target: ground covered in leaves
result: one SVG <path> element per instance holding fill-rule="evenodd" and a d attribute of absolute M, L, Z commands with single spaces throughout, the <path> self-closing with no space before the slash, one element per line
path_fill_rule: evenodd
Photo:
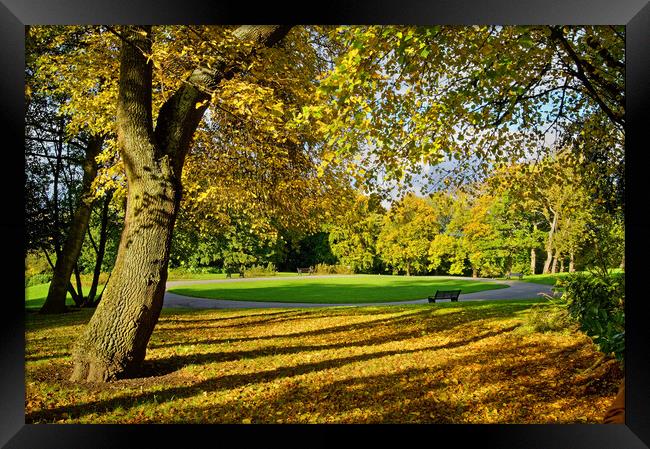
<path fill-rule="evenodd" d="M 70 348 L 93 312 L 85 309 L 60 316 L 43 316 L 30 312 L 26 313 L 26 423 L 528 423 L 598 423 L 615 396 L 622 373 L 616 361 L 608 361 L 590 369 L 601 356 L 588 338 L 574 329 L 541 333 L 527 326 L 528 311 L 536 300 L 524 300 L 399 306 L 303 309 L 213 310 L 198 311 L 164 310 L 151 340 L 142 377 L 103 384 L 69 382 L 71 369 Z"/>

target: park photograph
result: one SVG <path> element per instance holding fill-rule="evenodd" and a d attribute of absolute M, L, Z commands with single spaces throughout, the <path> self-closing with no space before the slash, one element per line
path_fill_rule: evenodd
<path fill-rule="evenodd" d="M 626 25 L 190 25 L 26 25 L 24 78 L 25 316 L 25 424 L 625 424 L 626 116 Z"/>

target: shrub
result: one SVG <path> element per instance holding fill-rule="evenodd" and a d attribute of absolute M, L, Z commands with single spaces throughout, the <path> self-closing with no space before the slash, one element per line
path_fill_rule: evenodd
<path fill-rule="evenodd" d="M 27 252 L 25 259 L 25 286 L 48 282 L 51 280 L 52 274 L 52 269 L 44 255 L 37 252 Z M 35 278 L 34 281 L 30 281 L 31 278 Z M 39 275 L 42 277 L 35 277 Z"/>
<path fill-rule="evenodd" d="M 332 265 L 321 263 L 314 266 L 314 274 L 353 274 L 354 270 L 350 266 L 338 265 Z"/>
<path fill-rule="evenodd" d="M 220 268 L 209 266 L 193 266 L 190 265 L 174 268 L 171 271 L 178 275 L 183 274 L 216 274 L 221 272 Z"/>
<path fill-rule="evenodd" d="M 595 275 L 586 275 L 579 272 L 558 280 L 558 286 L 565 288 L 563 298 L 567 303 L 567 309 L 570 315 L 577 320 L 582 331 L 592 338 L 602 352 L 606 354 L 614 354 L 617 359 L 622 360 L 624 356 L 625 335 L 624 324 L 624 300 L 625 294 L 624 275 L 619 274 Z"/>
<path fill-rule="evenodd" d="M 275 276 L 277 273 L 276 267 L 273 263 L 269 262 L 266 266 L 260 265 L 254 265 L 244 270 L 244 277 L 252 277 L 271 276 Z"/>
<path fill-rule="evenodd" d="M 25 288 L 30 286 L 42 284 L 50 282 L 52 278 L 52 272 L 48 273 L 41 273 L 25 278 Z"/>

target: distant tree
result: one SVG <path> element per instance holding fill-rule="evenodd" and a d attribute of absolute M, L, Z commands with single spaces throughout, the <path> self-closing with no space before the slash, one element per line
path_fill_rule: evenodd
<path fill-rule="evenodd" d="M 441 228 L 434 210 L 426 200 L 408 193 L 402 200 L 392 205 L 391 209 L 386 213 L 377 242 L 377 249 L 383 261 L 395 271 L 404 271 L 407 276 L 416 273 L 426 271 L 428 264 L 428 252 L 431 240 L 439 233 Z"/>
<path fill-rule="evenodd" d="M 354 203 L 329 229 L 329 239 L 332 253 L 336 256 L 342 265 L 349 266 L 356 272 L 375 272 L 380 269 L 381 261 L 377 248 L 377 242 L 380 233 L 385 212 L 378 197 L 360 195 Z"/>

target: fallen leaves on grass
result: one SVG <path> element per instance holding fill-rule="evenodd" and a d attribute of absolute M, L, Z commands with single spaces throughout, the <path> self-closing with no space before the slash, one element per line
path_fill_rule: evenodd
<path fill-rule="evenodd" d="M 26 417 L 28 423 L 58 422 L 75 423 L 182 423 L 557 423 L 599 422 L 615 395 L 622 374 L 616 362 L 603 363 L 599 369 L 584 373 L 601 355 L 587 337 L 578 332 L 518 332 L 531 301 L 505 302 L 346 308 L 184 311 L 164 311 L 150 342 L 142 377 L 103 384 L 69 382 L 71 344 L 91 315 L 88 311 L 77 312 L 51 322 L 44 315 L 27 316 Z"/>

